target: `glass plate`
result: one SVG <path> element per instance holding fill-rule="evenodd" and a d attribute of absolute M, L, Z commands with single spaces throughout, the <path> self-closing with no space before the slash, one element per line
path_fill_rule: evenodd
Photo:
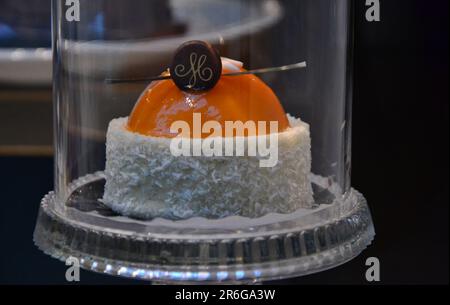
<path fill-rule="evenodd" d="M 363 196 L 353 189 L 342 197 L 337 186 L 325 178 L 311 175 L 316 205 L 314 209 L 302 209 L 290 214 L 270 214 L 258 219 L 231 217 L 216 220 L 200 218 L 175 221 L 164 219 L 142 220 L 125 217 L 116 214 L 98 200 L 103 195 L 104 175 L 100 172 L 82 178 L 70 184 L 70 197 L 62 205 L 52 192 L 43 198 L 34 235 L 35 244 L 47 254 L 64 261 L 69 257 L 78 258 L 82 268 L 100 273 L 165 283 L 240 283 L 256 283 L 262 281 L 295 277 L 317 272 L 340 265 L 355 257 L 370 244 L 375 234 L 369 209 Z"/>

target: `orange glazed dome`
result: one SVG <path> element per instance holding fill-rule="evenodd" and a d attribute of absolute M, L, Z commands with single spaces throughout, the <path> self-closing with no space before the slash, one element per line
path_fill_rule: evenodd
<path fill-rule="evenodd" d="M 282 132 L 290 127 L 286 114 L 277 97 L 269 86 L 256 76 L 251 74 L 236 76 L 222 76 L 213 89 L 200 93 L 190 93 L 180 90 L 171 79 L 152 82 L 138 100 L 128 120 L 128 130 L 147 136 L 172 138 L 178 135 L 170 132 L 171 124 L 177 121 L 187 122 L 193 131 L 193 113 L 200 113 L 202 122 L 217 121 L 225 129 L 225 121 L 253 122 L 264 121 L 268 127 L 269 122 L 278 121 L 278 132 Z M 227 73 L 230 71 L 224 68 L 223 73 Z M 208 133 L 201 136 L 207 137 Z M 257 131 L 261 134 L 265 131 Z"/>

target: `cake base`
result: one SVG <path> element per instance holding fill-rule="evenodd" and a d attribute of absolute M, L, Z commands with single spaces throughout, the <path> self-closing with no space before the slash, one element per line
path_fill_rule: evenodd
<path fill-rule="evenodd" d="M 78 258 L 82 268 L 100 273 L 163 283 L 252 283 L 300 276 L 317 272 L 337 266 L 355 257 L 369 245 L 375 234 L 369 209 L 363 195 L 352 189 L 343 197 L 336 185 L 329 185 L 329 179 L 312 176 L 316 209 L 301 209 L 288 215 L 272 214 L 256 219 L 237 217 L 215 220 L 200 218 L 178 221 L 159 219 L 148 221 L 137 220 L 117 215 L 99 201 L 102 196 L 105 181 L 103 172 L 81 178 L 70 186 L 70 196 L 66 202 L 59 202 L 52 191 L 42 201 L 34 236 L 35 243 L 44 252 L 63 261 L 70 257 Z"/>
<path fill-rule="evenodd" d="M 106 164 L 105 168 L 106 182 L 103 202 L 112 209 L 122 215 L 145 219 L 160 217 L 171 219 L 185 219 L 193 217 L 222 218 L 230 216 L 259 217 L 269 213 L 290 213 L 300 208 L 311 208 L 313 204 L 312 191 L 309 176 L 311 169 L 311 143 L 309 125 L 300 120 L 289 116 L 291 128 L 277 134 L 278 142 L 275 146 L 277 153 L 272 157 L 277 159 L 274 167 L 261 167 L 261 160 L 267 160 L 268 156 L 251 156 L 249 142 L 258 143 L 263 140 L 269 141 L 270 136 L 242 137 L 243 156 L 237 157 L 236 148 L 233 144 L 234 138 L 218 138 L 223 149 L 231 142 L 234 156 L 195 157 L 191 156 L 174 156 L 171 151 L 172 139 L 146 136 L 127 130 L 127 118 L 113 119 L 108 127 L 106 146 Z M 192 150 L 203 145 L 189 139 Z"/>

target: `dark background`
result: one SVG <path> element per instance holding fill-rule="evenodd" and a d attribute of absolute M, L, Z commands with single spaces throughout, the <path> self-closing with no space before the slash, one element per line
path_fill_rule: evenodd
<path fill-rule="evenodd" d="M 356 0 L 355 41 L 355 76 L 353 122 L 353 158 L 352 185 L 366 196 L 371 207 L 377 235 L 373 244 L 356 259 L 340 267 L 322 273 L 281 282 L 300 284 L 365 284 L 365 260 L 373 255 L 381 260 L 381 284 L 448 284 L 449 181 L 448 88 L 448 0 L 381 0 L 381 22 L 369 23 L 365 20 L 365 0 Z M 49 158 L 38 158 L 0 157 L 0 284 L 65 284 L 65 264 L 43 254 L 33 245 L 32 236 L 40 199 L 46 193 L 53 188 L 53 160 Z M 81 284 L 117 284 L 142 283 L 81 271 Z"/>

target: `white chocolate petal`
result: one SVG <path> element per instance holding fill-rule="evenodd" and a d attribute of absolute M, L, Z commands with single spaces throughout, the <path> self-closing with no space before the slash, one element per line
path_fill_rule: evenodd
<path fill-rule="evenodd" d="M 235 72 L 239 72 L 240 70 L 243 66 L 243 62 L 242 62 L 224 57 L 222 57 L 221 56 L 223 69 L 229 70 Z"/>

